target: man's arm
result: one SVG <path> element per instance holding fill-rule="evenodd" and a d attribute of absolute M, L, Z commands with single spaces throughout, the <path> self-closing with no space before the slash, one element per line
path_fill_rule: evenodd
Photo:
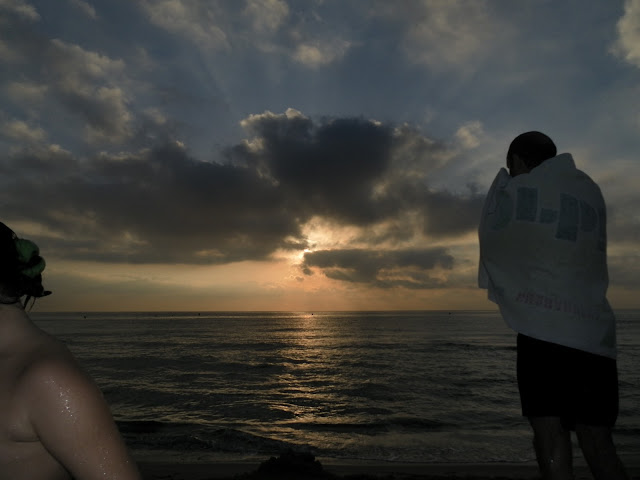
<path fill-rule="evenodd" d="M 140 480 L 138 469 L 130 456 L 113 420 L 110 410 L 98 388 L 89 377 L 82 372 L 70 355 L 40 360 L 30 367 L 23 385 L 27 389 L 28 409 L 31 422 L 35 431 L 44 447 L 67 469 L 76 480 Z"/>

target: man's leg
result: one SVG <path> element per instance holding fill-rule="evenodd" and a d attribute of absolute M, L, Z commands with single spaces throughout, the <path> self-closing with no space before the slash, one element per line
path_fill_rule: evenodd
<path fill-rule="evenodd" d="M 613 441 L 611 428 L 604 426 L 592 426 L 576 424 L 576 433 L 580 447 L 593 475 L 596 480 L 627 480 L 630 478 L 618 456 Z"/>
<path fill-rule="evenodd" d="M 569 480 L 573 479 L 572 459 L 572 451 L 570 431 L 563 428 L 559 417 L 529 417 L 529 421 L 534 431 L 534 446 L 539 467 L 544 480 Z"/>

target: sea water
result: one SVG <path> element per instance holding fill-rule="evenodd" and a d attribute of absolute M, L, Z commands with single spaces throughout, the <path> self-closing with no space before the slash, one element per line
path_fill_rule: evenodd
<path fill-rule="evenodd" d="M 32 313 L 38 326 L 63 340 L 103 391 L 125 440 L 138 460 L 150 457 L 187 461 L 241 461 L 264 460 L 289 448 L 340 461 L 439 462 L 517 462 L 534 460 L 529 424 L 521 416 L 516 380 L 515 335 L 495 312 L 467 311 L 437 312 L 354 312 Z M 619 311 L 618 318 L 620 413 L 614 437 L 621 454 L 640 454 L 640 387 L 637 367 L 640 363 L 640 311 Z"/>

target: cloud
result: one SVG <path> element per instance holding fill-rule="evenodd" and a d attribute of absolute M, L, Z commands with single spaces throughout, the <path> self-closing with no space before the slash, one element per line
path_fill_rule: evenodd
<path fill-rule="evenodd" d="M 285 114 L 276 115 L 269 112 L 247 118 L 242 124 L 247 131 L 257 136 L 258 140 L 253 142 L 260 148 L 248 148 L 238 147 L 232 151 L 233 158 L 268 176 L 283 191 L 297 199 L 299 209 L 306 211 L 306 215 L 317 214 L 360 224 L 365 224 L 384 217 L 389 214 L 376 208 L 374 186 L 389 168 L 390 152 L 393 140 L 391 128 L 359 118 L 330 119 L 318 125 L 298 112 L 290 109 Z"/>
<path fill-rule="evenodd" d="M 71 153 L 57 145 L 34 145 L 22 149 L 20 152 L 1 157 L 0 168 L 4 174 L 14 178 L 6 178 L 7 185 L 15 185 L 14 193 L 19 195 L 21 191 L 28 191 L 33 185 L 46 184 L 48 180 L 56 182 L 70 172 L 78 169 L 79 165 Z M 29 201 L 25 201 L 24 206 L 29 210 L 33 207 L 37 210 L 41 205 L 31 205 Z M 21 209 L 19 207 L 16 212 L 19 218 Z M 38 221 L 40 216 L 36 215 L 33 220 Z M 19 203 L 18 199 L 13 201 Z"/>
<path fill-rule="evenodd" d="M 13 77 L 2 85 L 0 92 L 3 102 L 11 104 L 22 112 L 18 115 L 38 120 L 42 125 L 48 124 L 47 133 L 58 136 L 67 128 L 76 140 L 78 130 L 85 132 L 85 141 L 89 143 L 99 142 L 120 143 L 131 136 L 133 116 L 129 109 L 129 97 L 127 91 L 130 82 L 126 72 L 126 64 L 122 59 L 112 58 L 98 51 L 87 50 L 79 45 L 56 39 L 46 39 L 29 23 L 17 18 L 15 31 L 9 32 L 2 30 L 0 42 L 4 42 L 5 50 L 10 57 Z"/>
<path fill-rule="evenodd" d="M 7 64 L 14 64 L 19 63 L 25 59 L 20 53 L 20 42 L 24 37 L 22 30 L 22 26 L 28 26 L 40 20 L 40 16 L 35 8 L 22 0 L 0 0 L 0 60 Z"/>
<path fill-rule="evenodd" d="M 64 232 L 63 236 L 54 234 L 49 240 L 48 250 L 67 258 L 109 262 L 124 261 L 136 263 L 223 263 L 256 258 L 265 259 L 275 250 L 281 248 L 305 248 L 289 238 L 300 237 L 295 217 L 289 217 L 282 199 L 278 192 L 252 172 L 225 165 L 194 161 L 179 145 L 174 144 L 134 154 L 114 155 L 103 154 L 86 162 L 50 151 L 29 151 L 13 156 L 6 161 L 5 168 L 15 173 L 14 181 L 1 193 L 1 204 L 17 218 L 27 218 L 45 225 L 51 232 Z M 24 166 L 38 163 L 38 175 Z M 20 193 L 31 192 L 26 201 Z"/>
<path fill-rule="evenodd" d="M 301 268 L 306 275 L 311 275 L 314 267 L 322 269 L 324 274 L 331 279 L 355 283 L 360 283 L 381 288 L 403 287 L 413 289 L 438 288 L 443 287 L 447 281 L 437 274 L 443 270 L 452 270 L 454 263 L 454 258 L 443 248 L 433 248 L 429 249 L 407 249 L 391 251 L 364 250 L 360 249 L 334 250 L 327 250 L 305 253 Z"/>
<path fill-rule="evenodd" d="M 254 30 L 260 32 L 274 32 L 281 26 L 289 14 L 289 8 L 286 2 L 279 0 L 247 0 L 244 12 L 251 20 Z"/>
<path fill-rule="evenodd" d="M 129 111 L 129 98 L 126 90 L 130 82 L 127 76 L 125 62 L 121 59 L 115 59 L 99 52 L 85 49 L 80 46 L 57 39 L 46 39 L 32 30 L 28 24 L 23 23 L 14 35 L 7 35 L 5 44 L 12 57 L 14 78 L 22 78 L 18 81 L 14 80 L 5 83 L 0 93 L 9 102 L 31 117 L 37 118 L 43 123 L 56 122 L 47 129 L 52 130 L 69 128 L 73 130 L 74 137 L 78 138 L 76 124 L 60 122 L 64 117 L 59 107 L 63 105 L 65 114 L 70 114 L 73 119 L 81 124 L 80 131 L 85 131 L 85 142 L 120 143 L 132 135 L 133 114 Z M 55 112 L 53 117 L 49 117 L 51 112 Z"/>
<path fill-rule="evenodd" d="M 496 17 L 490 14 L 488 3 L 483 0 L 471 2 L 459 0 L 411 0 L 404 2 L 402 8 L 397 8 L 396 4 L 382 0 L 372 10 L 372 15 L 384 18 L 392 22 L 398 22 L 405 27 L 403 46 L 409 60 L 414 63 L 424 65 L 433 70 L 440 71 L 447 69 L 465 70 L 476 64 L 490 52 L 498 32 L 503 34 L 505 30 Z"/>
<path fill-rule="evenodd" d="M 229 49 L 230 45 L 223 25 L 219 25 L 220 20 L 225 17 L 225 12 L 217 2 L 211 2 L 200 0 L 141 0 L 140 6 L 153 24 L 170 32 L 187 38 L 204 51 L 209 50 L 219 51 Z"/>
<path fill-rule="evenodd" d="M 332 63 L 337 60 L 341 59 L 345 56 L 351 45 L 350 42 L 339 39 L 335 39 L 321 43 L 320 42 L 313 44 L 309 43 L 299 44 L 295 49 L 293 56 L 294 60 L 311 68 L 318 68 Z"/>
<path fill-rule="evenodd" d="M 79 94 L 66 96 L 65 101 L 69 107 L 83 115 L 86 121 L 87 133 L 87 142 L 105 141 L 119 143 L 128 138 L 131 134 L 130 125 L 132 116 L 127 107 L 127 100 L 122 89 L 115 87 L 99 87 L 88 95 Z"/>
<path fill-rule="evenodd" d="M 617 24 L 617 29 L 618 37 L 612 51 L 630 64 L 640 68 L 640 0 L 625 0 L 624 13 Z"/>
<path fill-rule="evenodd" d="M 217 161 L 196 160 L 180 143 L 172 142 L 132 152 L 104 153 L 82 159 L 59 147 L 28 148 L 0 157 L 2 171 L 11 172 L 0 193 L 0 205 L 14 219 L 29 219 L 51 233 L 46 240 L 47 250 L 65 258 L 103 262 L 219 264 L 247 260 L 269 260 L 279 250 L 301 251 L 310 246 L 303 229 L 313 218 L 322 218 L 330 225 L 350 226 L 362 232 L 358 243 L 365 249 L 389 249 L 390 244 L 400 245 L 423 235 L 440 238 L 474 230 L 482 199 L 474 194 L 433 191 L 425 185 L 426 175 L 416 176 L 418 163 L 428 172 L 430 163 L 439 164 L 443 145 L 403 128 L 357 117 L 312 119 L 291 108 L 281 115 L 268 112 L 247 117 L 242 123 L 251 137 L 225 150 Z M 427 257 L 410 262 L 408 253 L 388 252 L 384 261 L 419 269 L 404 279 L 378 278 L 379 283 L 418 285 Z M 398 161 L 397 151 L 414 151 L 416 162 Z M 446 267 L 442 251 L 437 264 Z M 367 229 L 376 229 L 377 235 L 366 236 Z M 435 281 L 429 276 L 425 284 Z"/>
<path fill-rule="evenodd" d="M 34 127 L 21 120 L 11 120 L 13 121 L 6 122 L 0 126 L 0 135 L 22 143 L 34 143 L 43 141 L 45 139 L 46 135 L 45 131 L 39 127 Z"/>
<path fill-rule="evenodd" d="M 456 132 L 455 137 L 465 149 L 472 149 L 478 147 L 484 134 L 482 123 L 478 121 L 474 121 L 463 124 Z"/>
<path fill-rule="evenodd" d="M 322 17 L 318 10 L 322 10 L 323 3 L 312 5 L 309 11 L 299 9 L 292 12 L 287 2 L 280 0 L 247 0 L 243 2 L 216 2 L 173 0 L 143 0 L 140 5 L 151 23 L 189 41 L 206 56 L 213 56 L 222 52 L 234 51 L 236 55 L 258 53 L 285 57 L 313 70 L 342 60 L 354 43 L 344 38 L 344 33 Z"/>
<path fill-rule="evenodd" d="M 1 60 L 7 63 L 14 63 L 17 59 L 17 55 L 13 52 L 8 44 L 1 39 L 0 40 L 0 60 Z"/>
<path fill-rule="evenodd" d="M 75 88 L 81 90 L 90 88 L 90 83 L 100 80 L 110 83 L 123 74 L 125 67 L 124 61 L 119 59 L 113 59 L 101 53 L 87 50 L 78 45 L 68 43 L 58 39 L 53 39 L 50 43 L 46 58 L 57 79 L 58 83 L 69 89 Z"/>
<path fill-rule="evenodd" d="M 295 15 L 291 15 L 288 24 L 282 29 L 284 34 L 274 40 L 279 42 L 280 49 L 295 62 L 308 68 L 314 70 L 339 62 L 356 46 L 362 45 L 362 40 L 355 41 L 348 38 L 354 35 L 362 35 L 362 32 L 355 32 L 347 25 L 343 25 L 343 18 L 354 14 L 350 10 L 352 6 L 344 4 L 339 10 L 333 10 L 330 5 L 326 5 L 322 2 L 319 2 L 303 14 L 298 10 Z M 356 15 L 361 20 L 364 15 L 356 8 Z"/>
<path fill-rule="evenodd" d="M 71 4 L 77 8 L 88 17 L 94 20 L 98 18 L 95 8 L 87 2 L 80 0 L 69 0 Z"/>
<path fill-rule="evenodd" d="M 40 16 L 35 8 L 23 0 L 0 0 L 0 14 L 4 11 L 18 16 L 29 21 L 36 21 L 40 20 Z"/>
<path fill-rule="evenodd" d="M 596 53 L 610 47 L 618 20 L 616 55 L 627 65 L 639 66 L 638 0 L 582 10 L 567 24 L 572 8 L 551 8 L 552 3 L 497 6 L 491 1 L 423 0 L 348 2 L 261 0 L 214 2 L 203 0 L 141 0 L 137 2 L 110 2 L 106 0 L 65 0 L 55 5 L 29 0 L 0 0 L 0 209 L 22 222 L 32 219 L 38 233 L 60 257 L 105 262 L 219 264 L 248 260 L 301 262 L 303 248 L 345 255 L 332 266 L 311 265 L 322 257 L 309 256 L 307 268 L 349 283 L 427 285 L 453 281 L 455 274 L 441 266 L 400 265 L 400 252 L 445 245 L 459 272 L 476 251 L 472 240 L 483 198 L 473 183 L 487 185 L 502 162 L 505 142 L 528 124 L 546 121 L 571 152 L 577 148 L 579 132 L 596 132 L 610 150 L 591 144 L 582 147 L 591 169 L 610 180 L 612 242 L 631 244 L 639 233 L 632 202 L 609 164 L 629 161 L 637 130 L 637 111 L 626 111 L 634 92 L 633 72 L 613 83 L 606 80 L 620 70 Z M 577 114 L 591 123 L 579 129 L 565 119 Z M 355 260 L 372 261 L 371 272 Z M 554 98 L 565 98 L 564 106 L 551 105 Z"/>
<path fill-rule="evenodd" d="M 435 236 L 451 236 L 466 233 L 476 228 L 484 196 L 472 190 L 465 194 L 457 194 L 445 191 L 426 191 L 423 195 L 423 207 L 425 216 L 424 229 L 425 234 Z"/>
<path fill-rule="evenodd" d="M 124 72 L 125 65 L 122 60 L 110 58 L 97 52 L 88 51 L 78 46 L 55 39 L 51 41 L 47 58 L 49 66 L 52 71 L 56 97 L 72 112 L 84 119 L 87 130 L 87 140 L 91 142 L 99 139 L 119 143 L 130 135 L 131 115 L 128 110 L 126 96 L 121 87 L 115 85 Z"/>
<path fill-rule="evenodd" d="M 277 115 L 269 112 L 249 117 L 242 123 L 246 130 L 256 136 L 253 140 L 238 146 L 231 153 L 233 158 L 254 168 L 270 178 L 284 191 L 297 200 L 297 207 L 308 216 L 321 215 L 342 223 L 363 226 L 396 219 L 405 215 L 419 213 L 424 222 L 423 228 L 426 233 L 436 236 L 461 233 L 475 227 L 481 203 L 481 196 L 471 191 L 464 194 L 430 190 L 427 185 L 427 173 L 442 165 L 446 149 L 441 143 L 426 138 L 417 131 L 406 126 L 396 127 L 361 118 L 336 118 L 317 123 L 291 108 L 284 114 Z"/>
<path fill-rule="evenodd" d="M 48 85 L 28 82 L 12 82 L 6 85 L 5 90 L 8 97 L 10 99 L 14 102 L 22 104 L 36 104 L 41 102 L 49 89 Z"/>

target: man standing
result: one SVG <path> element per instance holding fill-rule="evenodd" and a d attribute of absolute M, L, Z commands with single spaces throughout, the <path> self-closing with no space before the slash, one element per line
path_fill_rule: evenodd
<path fill-rule="evenodd" d="M 606 298 L 608 283 L 606 252 L 606 221 L 605 204 L 599 188 L 586 174 L 577 169 L 570 153 L 557 155 L 556 146 L 548 136 L 532 130 L 513 139 L 507 154 L 508 172 L 502 167 L 493 183 L 486 198 L 479 229 L 480 251 L 479 286 L 488 289 L 489 299 L 497 303 L 505 322 L 517 332 L 517 374 L 523 415 L 528 418 L 534 433 L 534 445 L 539 466 L 544 479 L 572 479 L 572 452 L 570 431 L 575 430 L 581 450 L 596 480 L 628 479 L 612 440 L 612 429 L 618 416 L 618 386 L 616 356 L 615 318 Z"/>

